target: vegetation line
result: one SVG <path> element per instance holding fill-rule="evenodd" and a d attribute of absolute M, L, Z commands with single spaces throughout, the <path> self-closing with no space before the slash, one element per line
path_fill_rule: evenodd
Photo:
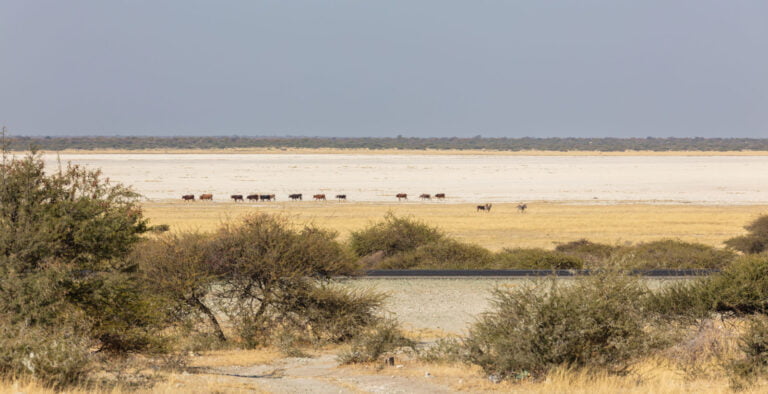
<path fill-rule="evenodd" d="M 7 139 L 11 150 L 23 151 L 31 147 L 51 151 L 74 150 L 121 150 L 176 149 L 208 150 L 215 149 L 303 148 L 308 149 L 431 150 L 482 150 L 520 152 L 524 151 L 583 152 L 613 152 L 636 151 L 666 152 L 683 151 L 719 152 L 754 151 L 768 151 L 768 139 L 744 138 L 538 138 L 485 138 L 478 136 L 471 138 L 425 138 L 407 137 L 385 138 L 334 138 L 312 137 L 244 137 L 240 136 L 222 137 L 109 137 L 97 136 L 75 137 L 39 137 L 18 136 Z"/>

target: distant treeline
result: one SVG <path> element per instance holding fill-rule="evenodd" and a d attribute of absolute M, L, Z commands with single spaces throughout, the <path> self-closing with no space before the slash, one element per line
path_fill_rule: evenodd
<path fill-rule="evenodd" d="M 629 151 L 768 151 L 768 139 L 734 138 L 487 138 L 480 137 L 466 138 L 420 138 L 406 137 L 384 138 L 334 138 L 312 137 L 247 137 L 234 136 L 230 137 L 7 137 L 11 150 L 25 150 L 31 147 L 51 151 L 71 149 L 96 150 L 107 149 L 133 150 L 154 149 L 215 149 L 238 148 L 293 148 L 378 149 L 396 149 L 421 150 L 434 149 L 520 151 L 530 150 L 553 151 L 597 151 L 606 152 Z"/>

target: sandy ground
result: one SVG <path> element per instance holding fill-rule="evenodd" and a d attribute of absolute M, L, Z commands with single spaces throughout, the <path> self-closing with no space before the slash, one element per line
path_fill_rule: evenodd
<path fill-rule="evenodd" d="M 544 201 L 572 201 L 606 203 L 633 201 L 661 203 L 730 204 L 749 204 L 768 203 L 768 191 L 761 186 L 768 184 L 768 156 L 546 156 L 389 154 L 75 154 L 61 153 L 59 159 L 102 169 L 110 179 L 130 185 L 150 200 L 177 199 L 183 194 L 213 193 L 216 201 L 226 201 L 230 194 L 275 193 L 281 201 L 290 193 L 317 194 L 345 194 L 353 201 L 393 201 L 396 193 L 408 193 L 412 201 L 422 193 L 444 193 L 449 197 L 442 203 Z M 54 166 L 58 156 L 48 153 L 46 160 Z"/>

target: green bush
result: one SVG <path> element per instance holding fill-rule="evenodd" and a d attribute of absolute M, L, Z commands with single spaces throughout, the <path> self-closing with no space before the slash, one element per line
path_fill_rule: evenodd
<path fill-rule="evenodd" d="M 362 230 L 351 233 L 350 244 L 353 251 L 360 257 L 383 251 L 386 256 L 391 256 L 401 252 L 411 251 L 423 245 L 440 240 L 444 237 L 437 229 L 412 218 L 404 217 L 398 217 L 389 212 L 382 222 L 376 223 Z"/>
<path fill-rule="evenodd" d="M 619 247 L 592 242 L 585 239 L 575 241 L 560 244 L 555 247 L 555 251 L 574 257 L 583 261 L 585 266 L 590 267 L 599 266 L 601 262 L 607 260 Z"/>
<path fill-rule="evenodd" d="M 352 342 L 349 348 L 341 352 L 338 357 L 340 363 L 345 364 L 373 362 L 377 360 L 386 353 L 393 352 L 402 348 L 408 348 L 415 351 L 415 343 L 411 340 L 405 337 L 400 329 L 397 321 L 393 319 L 384 319 L 377 324 L 369 328 L 355 338 Z"/>
<path fill-rule="evenodd" d="M 279 327 L 287 317 L 286 308 L 303 295 L 315 282 L 336 275 L 349 275 L 357 272 L 357 266 L 348 251 L 335 240 L 336 233 L 309 227 L 297 230 L 284 217 L 262 214 L 255 214 L 244 218 L 241 222 L 224 226 L 212 239 L 208 260 L 212 268 L 222 280 L 220 289 L 216 295 L 222 299 L 220 303 L 246 347 L 253 347 L 267 342 L 274 328 Z"/>
<path fill-rule="evenodd" d="M 494 255 L 486 249 L 477 245 L 460 242 L 452 239 L 444 238 L 443 239 L 422 245 L 410 251 L 398 253 L 382 260 L 378 268 L 383 269 L 484 269 L 490 267 L 494 261 Z"/>
<path fill-rule="evenodd" d="M 643 308 L 643 300 L 648 292 L 635 278 L 613 274 L 606 274 L 579 279 L 568 285 L 561 285 L 554 281 L 537 283 L 510 291 L 496 290 L 492 310 L 482 315 L 472 327 L 465 341 L 468 353 L 467 361 L 480 366 L 486 373 L 505 378 L 526 377 L 541 378 L 553 367 L 564 365 L 575 367 L 597 367 L 616 372 L 624 371 L 631 361 L 646 354 L 657 342 L 645 328 L 650 322 Z"/>
<path fill-rule="evenodd" d="M 383 294 L 367 290 L 348 289 L 323 283 L 318 284 L 310 282 L 304 291 L 296 291 L 291 298 L 282 303 L 281 313 L 290 317 L 290 321 L 297 330 L 307 329 L 309 335 L 314 341 L 338 343 L 349 340 L 380 321 L 379 312 L 385 298 Z"/>
<path fill-rule="evenodd" d="M 614 252 L 612 257 L 622 263 L 622 268 L 631 269 L 657 269 L 661 268 L 676 269 L 718 269 L 727 266 L 736 256 L 732 251 L 718 249 L 707 245 L 696 243 L 690 243 L 677 240 L 668 240 L 663 240 L 641 243 L 633 246 L 619 248 Z"/>
<path fill-rule="evenodd" d="M 555 251 L 549 251 L 537 248 L 506 248 L 495 255 L 494 268 L 498 268 L 503 269 L 507 268 L 514 269 L 579 269 L 583 268 L 583 260 L 578 257 Z"/>
<path fill-rule="evenodd" d="M 146 240 L 135 248 L 132 259 L 140 269 L 140 274 L 152 293 L 163 297 L 167 302 L 170 314 L 177 322 L 205 320 L 219 341 L 227 340 L 212 306 L 208 304 L 207 297 L 211 294 L 214 287 L 222 279 L 214 269 L 209 260 L 211 236 L 194 233 L 182 233 L 180 234 L 164 234 L 156 238 Z"/>
<path fill-rule="evenodd" d="M 746 235 L 735 237 L 725 241 L 725 244 L 729 247 L 738 251 L 749 254 L 755 254 L 760 253 L 768 249 L 768 215 L 762 215 L 749 224 L 744 227 L 748 232 Z"/>
<path fill-rule="evenodd" d="M 724 312 L 740 315 L 759 313 L 764 314 L 768 312 L 768 256 L 762 255 L 751 255 L 738 258 L 721 272 L 705 278 L 698 279 L 688 283 L 677 284 L 663 289 L 649 299 L 649 307 L 671 319 L 682 317 L 687 317 L 696 319 L 705 317 L 714 312 Z"/>
<path fill-rule="evenodd" d="M 753 384 L 759 376 L 764 376 L 768 368 L 768 324 L 764 316 L 752 318 L 746 331 L 739 339 L 739 348 L 744 354 L 743 359 L 732 360 L 725 365 L 726 369 L 729 373 L 732 388 L 736 390 L 743 389 Z"/>

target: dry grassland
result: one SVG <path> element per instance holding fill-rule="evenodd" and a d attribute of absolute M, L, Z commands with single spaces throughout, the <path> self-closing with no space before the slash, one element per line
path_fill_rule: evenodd
<path fill-rule="evenodd" d="M 744 233 L 743 226 L 761 214 L 768 213 L 768 206 L 760 205 L 728 206 L 627 204 L 605 205 L 581 205 L 562 203 L 529 203 L 529 210 L 521 215 L 514 204 L 494 204 L 491 213 L 476 212 L 474 204 L 397 203 L 281 202 L 258 204 L 213 203 L 203 202 L 186 203 L 180 202 L 149 202 L 144 204 L 145 213 L 153 224 L 169 224 L 173 231 L 213 231 L 224 221 L 236 219 L 247 213 L 259 212 L 284 214 L 299 223 L 311 223 L 324 228 L 332 228 L 339 232 L 342 239 L 348 238 L 349 234 L 379 220 L 389 211 L 399 215 L 410 215 L 440 228 L 451 236 L 495 250 L 505 247 L 535 247 L 552 248 L 558 243 L 585 238 L 592 241 L 612 244 L 631 243 L 669 238 L 720 246 L 724 240 Z"/>

